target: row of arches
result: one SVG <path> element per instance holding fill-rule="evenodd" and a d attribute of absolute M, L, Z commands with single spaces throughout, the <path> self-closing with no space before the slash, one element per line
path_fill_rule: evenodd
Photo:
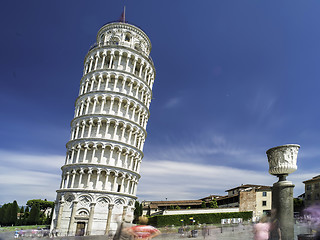
<path fill-rule="evenodd" d="M 69 168 L 63 168 L 61 184 L 60 189 L 84 189 L 114 192 L 122 193 L 132 195 L 136 195 L 136 187 L 138 183 L 139 178 L 131 173 L 109 169 L 101 168 L 81 167 L 77 167 L 73 168 L 67 167 Z"/>
<path fill-rule="evenodd" d="M 96 164 L 112 166 L 129 170 L 135 172 L 139 172 L 142 158 L 142 155 L 138 153 L 131 149 L 125 147 L 109 145 L 103 145 L 99 143 L 87 142 L 89 143 L 80 143 L 71 147 L 69 147 L 67 151 L 65 165 L 74 164 Z"/>
<path fill-rule="evenodd" d="M 154 70 L 153 65 L 151 65 L 149 60 L 125 50 L 109 49 L 111 50 L 97 51 L 93 51 L 87 56 L 85 61 L 83 75 L 85 75 L 93 71 L 104 69 L 115 70 L 119 70 L 131 73 L 132 74 L 146 82 L 151 90 L 154 82 Z"/>
<path fill-rule="evenodd" d="M 82 206 L 87 205 L 88 207 L 91 203 L 95 203 L 104 202 L 113 205 L 117 205 L 122 204 L 127 207 L 134 207 L 134 204 L 135 200 L 129 197 L 125 197 L 117 195 L 107 194 L 109 195 L 103 194 L 90 193 L 76 192 L 68 192 L 64 193 L 59 193 L 57 197 L 58 201 L 63 203 L 68 202 L 70 203 L 74 201 L 81 203 Z"/>
<path fill-rule="evenodd" d="M 82 233 L 81 235 L 91 235 L 92 232 L 97 233 L 101 235 L 109 233 L 111 223 L 114 223 L 112 230 L 115 231 L 118 225 L 117 223 L 126 217 L 133 218 L 134 204 L 135 197 L 131 196 L 119 195 L 120 194 L 110 192 L 106 193 L 91 193 L 80 191 L 71 192 L 70 190 L 59 190 L 55 207 L 54 209 L 53 218 L 51 229 L 57 229 L 61 236 L 71 235 L 71 236 L 79 234 L 78 224 L 81 223 Z M 98 219 L 98 224 L 92 223 Z"/>
<path fill-rule="evenodd" d="M 133 48 L 138 51 L 140 51 L 145 54 L 148 55 L 150 52 L 150 42 L 145 39 L 138 34 L 134 31 L 124 30 L 119 30 L 119 28 L 117 32 L 114 30 L 110 30 L 106 32 L 102 32 L 98 38 L 97 37 L 97 42 L 101 45 L 109 44 L 112 45 L 121 45 Z"/>
<path fill-rule="evenodd" d="M 117 120 L 112 118 L 102 117 L 96 117 L 94 118 L 80 118 L 76 119 L 72 122 L 71 131 L 71 140 L 87 138 L 99 138 L 122 142 L 129 145 L 136 147 L 142 151 L 144 142 L 146 138 L 146 133 L 144 129 L 142 129 L 123 120 Z"/>
<path fill-rule="evenodd" d="M 81 80 L 80 87 L 79 96 L 90 92 L 99 91 L 109 91 L 122 93 L 128 95 L 137 99 L 141 102 L 146 103 L 150 98 L 150 101 L 152 96 L 150 88 L 143 83 L 136 79 L 134 79 L 127 75 L 122 74 L 110 73 L 110 74 L 104 72 L 100 74 L 94 74 L 91 76 L 87 76 Z"/>
<path fill-rule="evenodd" d="M 77 99 L 75 108 L 75 112 L 74 116 L 75 118 L 80 116 L 92 114 L 115 115 L 129 120 L 134 122 L 145 128 L 149 117 L 149 112 L 148 108 L 147 108 L 135 101 L 121 96 L 113 95 L 99 95 L 97 94 L 95 95 L 84 96 Z"/>

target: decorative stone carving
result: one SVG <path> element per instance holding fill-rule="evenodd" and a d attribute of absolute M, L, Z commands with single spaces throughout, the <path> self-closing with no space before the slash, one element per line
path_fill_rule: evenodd
<path fill-rule="evenodd" d="M 269 149 L 266 153 L 268 158 L 269 166 L 269 173 L 273 175 L 287 175 L 297 170 L 297 157 L 300 146 L 296 144 L 288 144 Z"/>

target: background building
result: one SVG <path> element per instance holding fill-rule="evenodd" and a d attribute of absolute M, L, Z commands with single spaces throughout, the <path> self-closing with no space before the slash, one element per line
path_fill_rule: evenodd
<path fill-rule="evenodd" d="M 71 123 L 71 137 L 66 146 L 67 150 L 65 163 L 62 167 L 61 187 L 57 192 L 56 204 L 51 229 L 57 229 L 60 235 L 97 235 L 113 233 L 116 229 L 119 221 L 126 217 L 132 219 L 138 181 L 140 177 L 139 173 L 141 161 L 143 157 L 143 148 L 146 137 L 146 127 L 149 116 L 149 107 L 152 96 L 152 88 L 155 76 L 155 69 L 149 54 L 151 50 L 151 43 L 147 35 L 140 29 L 130 24 L 119 22 L 105 24 L 98 32 L 96 42 L 90 49 L 85 57 L 83 75 L 80 84 L 79 96 L 76 100 L 74 118 Z"/>
<path fill-rule="evenodd" d="M 310 179 L 303 182 L 305 185 L 305 194 L 304 198 L 305 202 L 305 207 L 307 207 L 314 204 L 320 204 L 320 175 L 318 175 Z"/>
<path fill-rule="evenodd" d="M 252 211 L 253 215 L 254 221 L 260 218 L 265 214 L 269 214 L 271 210 L 272 196 L 271 186 L 246 184 L 225 191 L 228 193 L 226 196 L 212 195 L 202 198 L 199 200 L 190 200 L 168 201 L 143 201 L 143 215 L 168 215 L 191 214 L 209 213 L 230 212 L 241 212 Z M 217 204 L 217 208 L 210 208 L 210 202 L 214 200 Z"/>

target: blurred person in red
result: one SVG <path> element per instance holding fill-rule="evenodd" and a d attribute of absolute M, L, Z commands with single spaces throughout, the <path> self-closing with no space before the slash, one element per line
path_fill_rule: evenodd
<path fill-rule="evenodd" d="M 127 232 L 133 236 L 134 236 L 134 239 L 139 239 L 148 240 L 153 238 L 154 237 L 155 237 L 162 233 L 156 228 L 147 224 L 148 222 L 148 218 L 143 216 L 142 216 L 140 217 L 139 218 L 139 224 L 141 225 L 134 226 L 127 229 Z"/>

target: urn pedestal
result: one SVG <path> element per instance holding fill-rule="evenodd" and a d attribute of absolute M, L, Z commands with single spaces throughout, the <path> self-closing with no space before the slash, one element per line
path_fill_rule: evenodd
<path fill-rule="evenodd" d="M 269 173 L 278 177 L 279 181 L 273 184 L 272 191 L 272 210 L 275 215 L 274 217 L 280 222 L 281 237 L 282 240 L 290 240 L 294 239 L 294 230 L 293 207 L 293 190 L 294 186 L 291 181 L 287 181 L 286 178 L 289 174 L 297 170 L 297 157 L 300 146 L 295 144 L 290 144 L 276 147 L 270 149 L 266 152 L 267 154 L 269 165 Z"/>

